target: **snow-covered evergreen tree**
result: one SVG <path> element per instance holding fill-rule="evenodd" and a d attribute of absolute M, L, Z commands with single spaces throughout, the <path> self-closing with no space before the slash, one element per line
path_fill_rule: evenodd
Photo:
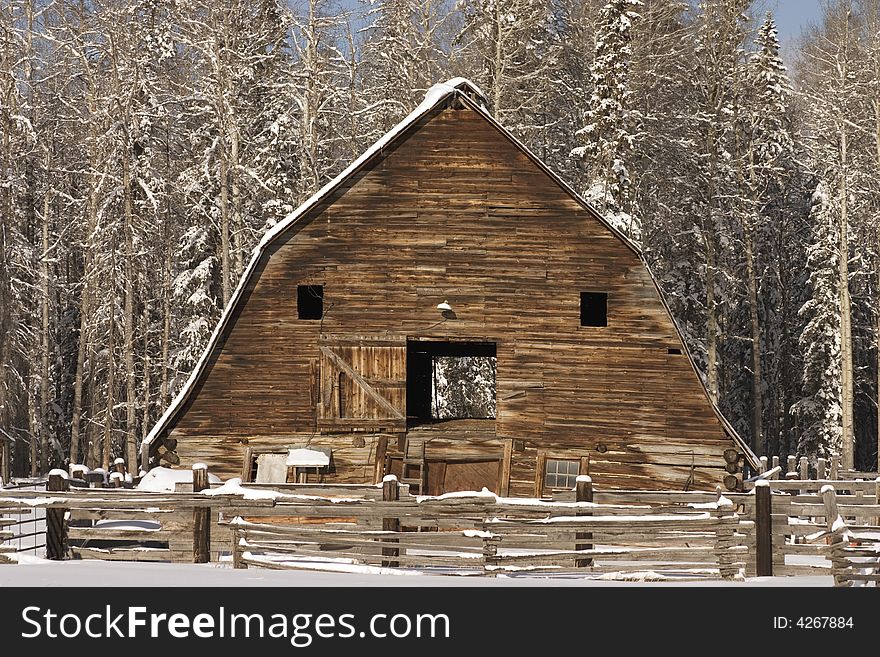
<path fill-rule="evenodd" d="M 829 194 L 824 184 L 819 183 L 812 198 L 811 225 L 812 242 L 808 251 L 809 281 L 813 296 L 798 312 L 807 321 L 799 341 L 804 352 L 803 395 L 793 409 L 800 419 L 801 429 L 797 452 L 812 459 L 838 454 L 841 447 L 842 408 L 841 403 L 841 373 L 840 300 L 838 292 L 838 262 L 840 255 L 836 240 L 839 230 Z"/>
<path fill-rule="evenodd" d="M 173 394 L 184 384 L 205 348 L 219 316 L 219 310 L 215 288 L 217 263 L 214 246 L 210 241 L 207 231 L 201 226 L 195 225 L 185 232 L 180 241 L 179 253 L 182 269 L 173 281 L 173 300 L 178 320 L 179 339 L 172 357 L 172 366 L 176 373 L 171 385 Z"/>
<path fill-rule="evenodd" d="M 583 143 L 571 151 L 573 156 L 584 160 L 590 172 L 588 176 L 589 184 L 584 196 L 616 227 L 636 241 L 641 239 L 640 224 L 633 201 L 632 182 L 627 164 L 628 158 L 634 147 L 637 114 L 632 106 L 629 85 L 629 73 L 633 25 L 639 17 L 638 9 L 644 4 L 640 0 L 610 0 L 601 10 L 596 38 L 595 55 L 590 71 L 593 87 L 586 114 L 586 125 L 576 133 Z"/>

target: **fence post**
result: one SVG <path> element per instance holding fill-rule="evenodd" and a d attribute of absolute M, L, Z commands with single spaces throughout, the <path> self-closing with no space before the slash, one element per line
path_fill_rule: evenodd
<path fill-rule="evenodd" d="M 234 524 L 235 520 L 234 520 L 232 525 L 233 545 L 232 553 L 233 569 L 247 569 L 247 564 L 242 561 L 242 547 L 240 543 L 243 539 L 241 532 L 238 526 Z"/>
<path fill-rule="evenodd" d="M 399 501 L 399 483 L 396 475 L 388 475 L 383 478 L 382 495 L 383 502 L 394 502 Z M 400 531 L 400 521 L 399 517 L 391 517 L 383 516 L 382 525 L 382 530 L 396 533 Z M 382 557 L 399 557 L 399 548 L 382 548 Z M 399 566 L 399 561 L 392 559 L 382 559 L 382 566 L 395 568 Z M 398 543 L 398 539 L 396 538 L 383 538 L 383 542 L 392 543 Z"/>
<path fill-rule="evenodd" d="M 758 474 L 762 474 L 767 471 L 768 467 L 768 460 L 767 456 L 759 456 L 759 461 Z"/>
<path fill-rule="evenodd" d="M 578 475 L 576 479 L 575 496 L 576 502 L 593 502 L 594 496 L 593 486 L 591 477 L 587 475 Z M 580 541 L 587 541 L 591 540 L 593 536 L 591 532 L 581 532 L 576 534 L 576 539 L 575 550 L 593 550 L 593 543 L 583 543 Z M 576 559 L 575 563 L 575 567 L 580 568 L 592 566 L 593 562 L 592 558 Z M 577 515 L 592 516 L 592 511 L 578 511 Z"/>
<path fill-rule="evenodd" d="M 210 529 L 211 507 L 194 507 L 193 516 L 193 563 L 208 563 L 210 559 Z M 209 488 L 209 481 L 207 465 L 200 463 L 192 465 L 193 479 L 193 492 L 197 493 Z"/>
<path fill-rule="evenodd" d="M 837 455 L 832 455 L 831 460 L 831 480 L 837 480 L 838 478 L 839 465 L 840 457 Z"/>
<path fill-rule="evenodd" d="M 826 458 L 817 458 L 817 480 L 825 480 L 827 472 L 826 471 Z"/>
<path fill-rule="evenodd" d="M 797 468 L 797 460 L 795 456 L 789 455 L 787 458 L 787 469 L 785 477 L 786 480 L 798 479 Z"/>
<path fill-rule="evenodd" d="M 68 551 L 68 528 L 66 518 L 67 508 L 51 508 L 46 510 L 46 557 L 50 560 L 62 560 L 66 558 Z M 69 490 L 69 479 L 67 473 L 62 470 L 51 470 L 48 477 L 47 492 L 65 492 Z"/>
<path fill-rule="evenodd" d="M 837 525 L 837 521 L 840 519 L 835 490 L 831 484 L 825 484 L 820 492 L 825 508 L 827 529 L 831 536 L 831 542 L 828 548 L 832 565 L 832 573 L 836 587 L 846 587 L 851 586 L 851 582 L 843 578 L 849 566 L 844 550 L 846 544 L 845 540 L 846 526 Z"/>
<path fill-rule="evenodd" d="M 772 464 L 772 469 L 780 467 L 780 460 L 778 455 L 774 455 L 771 462 Z M 780 479 L 779 472 L 776 472 L 771 478 L 775 480 Z"/>
<path fill-rule="evenodd" d="M 760 577 L 773 575 L 772 551 L 772 514 L 771 491 L 768 480 L 760 480 L 755 483 L 755 513 L 756 523 L 755 527 L 756 535 L 756 574 Z"/>

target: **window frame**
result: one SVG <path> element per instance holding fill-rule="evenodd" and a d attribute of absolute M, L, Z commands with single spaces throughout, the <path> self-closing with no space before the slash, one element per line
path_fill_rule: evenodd
<path fill-rule="evenodd" d="M 576 476 L 589 474 L 589 465 L 590 461 L 589 456 L 546 450 L 539 450 L 536 461 L 535 494 L 535 498 L 551 497 L 554 491 L 565 491 L 572 490 L 574 486 L 570 488 L 557 486 L 549 487 L 546 484 L 546 474 L 547 461 L 561 461 L 578 462 L 578 469 Z"/>

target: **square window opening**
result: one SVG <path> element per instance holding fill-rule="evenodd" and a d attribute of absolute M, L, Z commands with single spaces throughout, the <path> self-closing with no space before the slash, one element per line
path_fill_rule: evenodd
<path fill-rule="evenodd" d="M 409 341 L 407 352 L 407 416 L 409 425 L 461 419 L 496 419 L 496 348 L 494 343 L 456 343 L 433 341 Z"/>
<path fill-rule="evenodd" d="M 323 285 L 298 285 L 297 290 L 297 302 L 298 318 L 304 320 L 318 320 L 322 319 L 323 313 Z"/>
<path fill-rule="evenodd" d="M 580 320 L 581 326 L 599 327 L 603 327 L 607 326 L 607 309 L 608 293 L 604 292 L 581 292 L 580 297 Z"/>
<path fill-rule="evenodd" d="M 544 477 L 544 487 L 552 489 L 564 489 L 568 490 L 575 487 L 580 465 L 580 460 L 572 459 L 553 459 L 549 458 L 545 460 Z"/>

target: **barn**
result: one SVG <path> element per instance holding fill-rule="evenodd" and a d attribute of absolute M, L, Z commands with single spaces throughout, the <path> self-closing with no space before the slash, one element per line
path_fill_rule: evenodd
<path fill-rule="evenodd" d="M 142 451 L 143 464 L 205 462 L 217 475 L 252 477 L 262 454 L 288 454 L 289 475 L 300 481 L 365 483 L 394 472 L 423 495 L 484 488 L 509 496 L 545 496 L 573 486 L 577 474 L 590 474 L 597 487 L 630 489 L 740 487 L 743 464 L 756 465 L 756 458 L 711 402 L 661 294 L 637 248 L 607 222 L 490 115 L 478 87 L 460 78 L 432 87 L 422 104 L 331 182 L 263 237 L 190 379 L 150 433 Z M 483 403 L 442 404 L 438 396 L 454 394 L 464 400 L 484 397 Z"/>

